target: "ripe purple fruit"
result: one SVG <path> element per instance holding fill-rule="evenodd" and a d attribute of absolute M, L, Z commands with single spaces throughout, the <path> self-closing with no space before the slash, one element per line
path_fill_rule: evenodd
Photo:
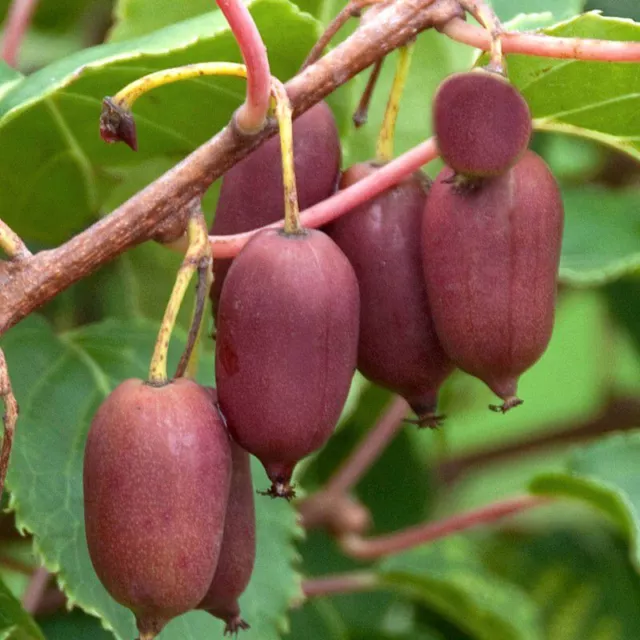
<path fill-rule="evenodd" d="M 249 454 L 232 440 L 231 444 L 232 462 L 232 475 L 222 545 L 215 575 L 208 591 L 199 607 L 226 622 L 225 634 L 235 634 L 241 629 L 248 629 L 249 625 L 241 618 L 238 599 L 249 583 L 254 566 L 256 549 L 255 512 Z"/>
<path fill-rule="evenodd" d="M 328 232 L 352 263 L 358 279 L 361 299 L 360 330 L 358 353 L 358 368 L 369 379 L 405 397 L 422 424 L 433 426 L 437 424 L 436 410 L 438 389 L 453 369 L 453 365 L 442 349 L 434 329 L 423 276 L 421 238 L 422 217 L 429 185 L 428 179 L 423 173 L 416 173 L 399 184 L 355 209 L 330 225 Z M 354 165 L 344 173 L 340 186 L 346 188 L 376 171 L 377 167 L 370 163 Z"/>
<path fill-rule="evenodd" d="M 215 571 L 221 544 L 231 476 L 231 456 L 228 436 L 209 393 L 192 380 L 179 379 L 161 387 L 154 387 L 140 380 L 130 379 L 119 385 L 102 404 L 93 420 L 86 444 L 84 463 L 84 496 L 86 535 L 90 556 L 98 577 L 115 600 L 132 610 L 136 617 L 141 640 L 154 638 L 169 620 L 197 606 L 207 591 Z"/>
<path fill-rule="evenodd" d="M 267 230 L 255 235 L 235 259 L 226 279 L 219 302 L 216 353 L 216 374 L 219 403 L 232 436 L 241 446 L 261 460 L 272 483 L 269 495 L 290 497 L 294 494 L 289 484 L 294 467 L 299 460 L 322 446 L 331 435 L 345 402 L 356 365 L 358 337 L 359 299 L 357 279 L 347 258 L 327 235 L 315 229 L 289 235 L 281 231 Z"/>
<path fill-rule="evenodd" d="M 444 348 L 457 366 L 484 381 L 505 403 L 499 410 L 505 411 L 521 402 L 516 396 L 518 377 L 542 356 L 550 339 L 553 326 L 556 288 L 563 224 L 563 207 L 558 185 L 544 161 L 529 150 L 512 170 L 498 177 L 487 179 L 474 188 L 457 187 L 450 182 L 454 174 L 450 168 L 443 169 L 432 188 L 425 208 L 423 224 L 423 261 L 428 293 L 437 333 Z"/>
<path fill-rule="evenodd" d="M 276 135 L 233 167 L 224 175 L 214 221 L 210 233 L 217 235 L 227 235 L 248 231 L 284 218 L 283 186 L 280 138 Z M 332 112 L 326 103 L 320 102 L 294 121 L 293 128 L 295 170 L 300 208 L 305 209 L 327 198 L 335 192 L 339 178 L 341 151 L 339 136 Z M 232 260 L 214 260 L 214 283 L 210 291 L 215 314 L 223 283 Z"/>
<path fill-rule="evenodd" d="M 445 163 L 459 174 L 474 177 L 496 176 L 506 171 L 515 164 L 525 151 L 530 140 L 532 127 L 531 116 L 527 103 L 515 87 L 500 74 L 482 69 L 476 69 L 469 72 L 456 73 L 445 79 L 436 92 L 433 103 L 433 127 L 440 153 Z"/>

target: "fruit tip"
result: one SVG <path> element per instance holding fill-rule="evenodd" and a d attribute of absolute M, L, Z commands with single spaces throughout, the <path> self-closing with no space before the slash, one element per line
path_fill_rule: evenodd
<path fill-rule="evenodd" d="M 234 636 L 237 637 L 239 630 L 246 630 L 250 629 L 250 626 L 239 614 L 226 620 L 226 624 L 224 632 L 224 635 Z"/>
<path fill-rule="evenodd" d="M 403 421 L 408 424 L 417 425 L 420 430 L 426 428 L 434 430 L 439 429 L 443 424 L 447 416 L 441 414 L 437 414 L 434 412 L 430 412 L 425 414 L 419 414 L 416 419 L 407 418 Z"/>
<path fill-rule="evenodd" d="M 490 404 L 488 408 L 492 411 L 504 414 L 511 409 L 518 406 L 523 404 L 523 400 L 515 396 L 511 396 L 504 399 L 504 403 L 501 405 L 496 405 Z"/>
<path fill-rule="evenodd" d="M 274 499 L 277 498 L 284 498 L 289 501 L 296 497 L 295 488 L 287 481 L 283 482 L 279 481 L 273 481 L 271 487 L 266 491 L 258 491 L 259 495 L 269 496 Z"/>

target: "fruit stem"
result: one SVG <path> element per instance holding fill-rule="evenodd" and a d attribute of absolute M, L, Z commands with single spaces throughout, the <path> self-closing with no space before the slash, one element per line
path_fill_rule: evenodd
<path fill-rule="evenodd" d="M 400 48 L 396 71 L 379 136 L 377 141 L 376 154 L 377 160 L 381 163 L 386 163 L 393 159 L 394 155 L 394 145 L 397 120 L 401 100 L 409 73 L 414 46 L 413 43 Z"/>
<path fill-rule="evenodd" d="M 256 25 L 249 11 L 242 0 L 216 0 L 229 25 L 240 48 L 241 54 L 247 69 L 247 89 L 245 101 L 236 114 L 236 123 L 241 130 L 246 133 L 254 133 L 262 129 L 266 121 L 270 104 L 271 78 L 269 63 L 266 48 Z"/>
<path fill-rule="evenodd" d="M 371 73 L 361 97 L 357 108 L 352 116 L 352 120 L 356 128 L 359 128 L 367 123 L 369 109 L 373 93 L 374 90 L 380 75 L 385 58 L 381 58 L 374 63 Z"/>
<path fill-rule="evenodd" d="M 146 93 L 156 88 L 176 82 L 206 76 L 231 76 L 247 78 L 247 67 L 243 64 L 224 62 L 208 62 L 187 65 L 163 70 L 149 74 L 134 81 L 123 88 L 114 96 L 105 98 L 100 119 L 100 132 L 102 139 L 109 143 L 123 141 L 134 150 L 137 150 L 137 139 L 134 120 L 131 111 L 136 100 Z"/>
<path fill-rule="evenodd" d="M 363 8 L 380 2 L 383 0 L 350 0 L 329 24 L 321 36 L 311 50 L 300 69 L 302 71 L 317 61 L 323 54 L 324 50 L 333 38 L 344 25 L 352 18 L 359 17 Z"/>
<path fill-rule="evenodd" d="M 430 138 L 352 185 L 302 212 L 300 219 L 305 227 L 316 228 L 334 220 L 363 203 L 374 198 L 384 191 L 397 184 L 423 166 L 438 157 L 438 152 L 434 137 Z M 214 257 L 223 258 L 234 258 L 253 235 L 265 229 L 277 229 L 282 227 L 282 222 L 278 222 L 247 232 L 225 236 L 210 236 L 209 238 Z"/>
<path fill-rule="evenodd" d="M 39 0 L 13 0 L 9 9 L 4 32 L 4 36 L 2 46 L 2 59 L 10 66 L 15 67 L 17 63 L 17 56 L 32 19 Z"/>
<path fill-rule="evenodd" d="M 187 231 L 189 246 L 179 270 L 160 328 L 150 366 L 149 375 L 149 383 L 160 386 L 168 383 L 167 372 L 167 358 L 169 343 L 183 299 L 192 277 L 199 267 L 211 262 L 211 255 L 208 245 L 208 233 L 205 219 L 200 207 L 195 207 L 191 214 L 188 222 Z"/>
<path fill-rule="evenodd" d="M 495 13 L 492 7 L 482 0 L 459 0 L 460 5 L 474 17 L 484 28 L 488 32 L 490 39 L 490 62 L 488 67 L 491 71 L 505 75 L 505 68 L 503 51 L 502 46 L 502 36 L 504 32 L 501 22 Z"/>
<path fill-rule="evenodd" d="M 6 359 L 3 351 L 0 347 L 0 396 L 3 401 L 5 410 L 3 416 L 4 433 L 0 455 L 0 495 L 3 490 L 8 468 L 19 410 L 18 404 L 14 395 L 10 379 Z"/>
<path fill-rule="evenodd" d="M 294 235 L 304 233 L 301 225 L 295 173 L 293 138 L 293 125 L 291 104 L 284 85 L 273 77 L 272 82 L 272 94 L 274 98 L 276 117 L 278 122 L 281 151 L 284 192 L 284 233 Z"/>
<path fill-rule="evenodd" d="M 351 534 L 341 537 L 339 541 L 341 548 L 346 555 L 361 560 L 372 560 L 393 555 L 424 544 L 429 543 L 478 526 L 492 523 L 511 515 L 549 503 L 550 499 L 546 497 L 525 495 L 490 504 L 477 509 L 435 522 L 429 522 L 387 535 L 375 537 L 367 539 L 355 534 Z"/>
<path fill-rule="evenodd" d="M 502 37 L 503 53 L 513 53 L 543 57 L 589 61 L 640 63 L 640 42 L 616 41 L 551 36 L 543 34 L 511 32 L 505 32 Z M 452 18 L 440 30 L 451 39 L 483 50 L 489 50 L 492 45 L 491 37 L 486 30 L 466 22 L 460 18 Z"/>
<path fill-rule="evenodd" d="M 32 254 L 19 236 L 5 223 L 0 218 L 0 249 L 2 249 L 11 260 L 20 260 L 32 256 Z"/>
<path fill-rule="evenodd" d="M 187 343 L 175 372 L 174 379 L 185 376 L 194 380 L 198 371 L 199 355 L 198 346 L 199 346 L 204 324 L 204 311 L 210 287 L 213 279 L 212 272 L 212 260 L 207 260 L 200 263 L 197 270 L 197 282 L 196 297 L 189 331 L 187 339 Z"/>

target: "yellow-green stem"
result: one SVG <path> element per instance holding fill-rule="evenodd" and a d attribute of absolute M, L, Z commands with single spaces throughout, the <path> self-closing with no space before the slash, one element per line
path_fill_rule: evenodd
<path fill-rule="evenodd" d="M 491 6 L 484 0 L 460 0 L 460 5 L 474 17 L 489 33 L 491 38 L 490 59 L 489 68 L 493 71 L 497 73 L 505 74 L 505 64 L 502 45 L 503 28 L 501 22 Z"/>
<path fill-rule="evenodd" d="M 283 84 L 274 78 L 272 82 L 272 93 L 275 100 L 275 111 L 279 128 L 282 162 L 284 193 L 284 206 L 285 210 L 284 221 L 284 232 L 288 234 L 301 234 L 303 230 L 300 222 L 294 160 L 293 139 L 292 110 L 289 98 Z"/>
<path fill-rule="evenodd" d="M 400 48 L 396 72 L 386 109 L 383 122 L 378 139 L 376 153 L 378 161 L 385 163 L 391 161 L 394 156 L 394 147 L 396 124 L 401 100 L 409 73 L 413 51 L 413 44 Z"/>
<path fill-rule="evenodd" d="M 202 211 L 198 209 L 189 219 L 187 230 L 189 246 L 177 276 L 171 296 L 167 305 L 157 339 L 149 370 L 149 383 L 161 385 L 168 383 L 167 370 L 167 358 L 169 343 L 184 296 L 188 288 L 189 284 L 201 261 L 210 255 L 207 226 Z"/>
<path fill-rule="evenodd" d="M 22 240 L 7 224 L 0 220 L 0 247 L 9 258 L 13 260 L 27 257 L 32 255 Z"/>
<path fill-rule="evenodd" d="M 171 68 L 152 73 L 136 80 L 122 89 L 112 98 L 112 102 L 125 109 L 130 110 L 137 99 L 149 91 L 164 85 L 184 80 L 207 76 L 233 76 L 247 79 L 247 71 L 245 65 L 236 63 L 224 62 L 209 62 L 186 65 L 181 67 Z"/>

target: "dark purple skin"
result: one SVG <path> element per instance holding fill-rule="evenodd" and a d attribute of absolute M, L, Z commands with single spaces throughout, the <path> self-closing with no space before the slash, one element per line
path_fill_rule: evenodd
<path fill-rule="evenodd" d="M 243 629 L 248 629 L 249 625 L 241 617 L 238 599 L 249 583 L 254 567 L 256 548 L 256 532 L 254 494 L 251 475 L 249 454 L 238 445 L 231 440 L 232 466 L 232 475 L 222 545 L 215 575 L 208 592 L 198 607 L 226 622 L 225 635 L 232 635 Z"/>
<path fill-rule="evenodd" d="M 284 219 L 284 205 L 280 139 L 277 134 L 233 167 L 224 175 L 214 221 L 210 232 L 215 235 L 228 235 L 248 231 Z M 323 200 L 335 192 L 339 178 L 341 155 L 339 135 L 332 112 L 325 102 L 320 102 L 294 121 L 293 128 L 295 170 L 299 203 L 301 211 Z M 214 261 L 214 282 L 210 292 L 215 315 L 222 286 L 232 260 L 219 259 Z"/>
<path fill-rule="evenodd" d="M 308 230 L 299 235 L 288 235 L 281 231 L 267 230 L 255 235 L 236 258 L 229 272 L 220 297 L 216 349 L 216 374 L 218 399 L 232 437 L 245 449 L 260 459 L 272 483 L 269 496 L 293 497 L 290 481 L 294 467 L 299 460 L 323 446 L 332 433 L 347 397 L 357 358 L 359 311 L 358 283 L 352 266 L 334 242 L 322 231 Z"/>
<path fill-rule="evenodd" d="M 86 537 L 93 566 L 103 585 L 115 600 L 132 610 L 136 617 L 141 640 L 153 639 L 169 620 L 196 607 L 206 593 L 215 572 L 221 545 L 231 477 L 231 454 L 228 434 L 209 393 L 192 380 L 180 379 L 161 387 L 154 387 L 140 380 L 129 379 L 118 386 L 101 405 L 92 423 L 85 448 L 84 469 L 84 494 Z"/>
<path fill-rule="evenodd" d="M 421 223 L 429 186 L 428 178 L 423 173 L 416 173 L 399 184 L 353 210 L 330 225 L 327 231 L 349 259 L 357 275 L 361 298 L 360 331 L 358 354 L 358 369 L 370 380 L 403 396 L 417 415 L 419 424 L 436 427 L 438 420 L 436 413 L 438 389 L 454 367 L 442 349 L 433 326 L 422 268 Z M 339 187 L 346 188 L 376 171 L 377 167 L 370 163 L 356 164 L 344 173 Z"/>
<path fill-rule="evenodd" d="M 472 71 L 453 74 L 442 82 L 433 100 L 433 127 L 440 153 L 446 164 L 460 174 L 475 177 L 497 176 L 512 167 L 524 153 L 530 141 L 532 128 L 531 114 L 527 103 L 515 87 L 502 75 L 483 69 L 477 69 Z"/>
<path fill-rule="evenodd" d="M 504 401 L 504 405 L 492 409 L 504 411 L 522 402 L 516 396 L 518 378 L 542 356 L 550 340 L 554 319 L 556 289 L 563 225 L 563 206 L 558 185 L 544 161 L 529 150 L 512 170 L 501 176 L 484 181 L 475 189 L 460 189 L 450 182 L 454 174 L 450 168 L 443 169 L 431 189 L 424 212 L 423 227 L 423 262 L 428 293 L 437 333 L 444 348 L 458 367 L 482 380 Z"/>

